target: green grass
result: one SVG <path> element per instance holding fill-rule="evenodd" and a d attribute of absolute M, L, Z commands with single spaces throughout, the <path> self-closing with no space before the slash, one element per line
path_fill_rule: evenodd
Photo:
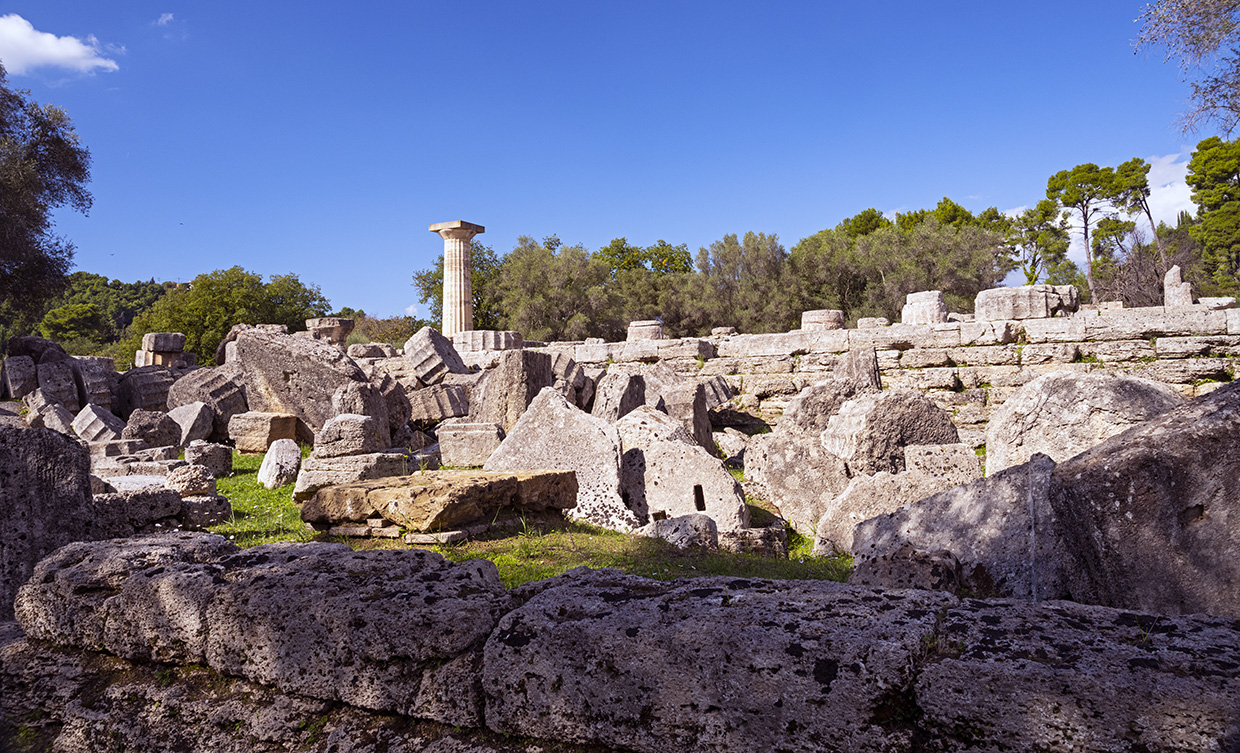
<path fill-rule="evenodd" d="M 210 528 L 212 532 L 223 535 L 242 547 L 284 541 L 310 541 L 314 535 L 301 520 L 299 508 L 292 501 L 293 483 L 270 491 L 257 484 L 256 478 L 263 456 L 245 455 L 234 452 L 232 476 L 216 480 L 218 492 L 229 499 L 233 509 L 233 516 L 229 521 Z M 303 457 L 307 454 L 308 448 L 303 448 Z"/>
<path fill-rule="evenodd" d="M 853 564 L 848 556 L 813 556 L 813 541 L 788 530 L 789 558 L 697 550 L 681 551 L 664 541 L 628 535 L 570 520 L 556 514 L 505 514 L 487 534 L 456 544 L 426 547 L 456 562 L 482 558 L 494 562 L 506 587 L 553 577 L 579 566 L 613 568 L 632 574 L 663 580 L 714 575 L 779 579 L 846 580 Z M 306 528 L 292 499 L 292 485 L 268 491 L 257 484 L 256 477 L 262 457 L 235 454 L 233 475 L 217 481 L 218 490 L 232 502 L 233 519 L 209 529 L 244 547 L 283 541 L 339 540 L 358 549 L 410 549 L 399 539 L 333 539 Z M 746 498 L 753 527 L 766 527 L 779 520 L 777 510 L 767 502 Z"/>

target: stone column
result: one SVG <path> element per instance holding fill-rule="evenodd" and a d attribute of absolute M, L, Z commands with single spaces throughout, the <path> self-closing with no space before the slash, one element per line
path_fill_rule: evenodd
<path fill-rule="evenodd" d="M 486 231 L 483 226 L 459 220 L 429 225 L 429 230 L 438 234 L 444 239 L 444 274 L 442 320 L 442 335 L 450 338 L 458 332 L 473 330 L 472 277 L 470 242 L 475 235 Z"/>

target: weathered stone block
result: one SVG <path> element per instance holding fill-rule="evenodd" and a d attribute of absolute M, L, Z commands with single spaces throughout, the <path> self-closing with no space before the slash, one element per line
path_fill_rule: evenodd
<path fill-rule="evenodd" d="M 198 402 L 206 404 L 212 410 L 212 428 L 209 438 L 216 443 L 227 439 L 228 423 L 232 416 L 248 410 L 243 386 L 244 380 L 240 368 L 232 363 L 223 367 L 197 369 L 176 380 L 168 390 L 167 405 L 171 409 Z"/>
<path fill-rule="evenodd" d="M 293 496 L 294 500 L 299 502 L 311 497 L 323 487 L 381 478 L 406 475 L 423 468 L 434 469 L 439 467 L 438 444 L 415 452 L 408 452 L 397 450 L 333 458 L 307 458 L 302 461 Z"/>
<path fill-rule="evenodd" d="M 161 366 L 147 366 L 130 369 L 119 377 L 116 399 L 117 415 L 127 420 L 133 410 L 164 411 L 168 409 L 168 397 L 175 378 L 169 368 Z"/>
<path fill-rule="evenodd" d="M 958 435 L 949 415 L 919 392 L 893 389 L 877 393 L 868 393 L 847 401 L 829 419 L 820 439 L 824 449 L 845 461 L 852 475 L 876 473 L 880 471 L 898 473 L 905 468 L 904 448 L 909 445 L 948 444 L 958 442 Z"/>
<path fill-rule="evenodd" d="M 468 330 L 455 333 L 452 338 L 453 345 L 458 352 L 472 352 L 494 350 L 504 350 L 521 349 L 524 345 L 521 333 L 516 331 Z"/>
<path fill-rule="evenodd" d="M 146 333 L 142 339 L 142 350 L 148 351 L 177 352 L 183 352 L 186 338 L 183 333 Z"/>
<path fill-rule="evenodd" d="M 459 385 L 434 385 L 413 392 L 407 393 L 411 408 L 411 422 L 420 425 L 427 425 L 437 423 L 448 418 L 464 416 L 469 413 L 469 403 L 466 388 Z"/>
<path fill-rule="evenodd" d="M 278 439 L 296 439 L 297 417 L 293 415 L 253 411 L 233 415 L 229 423 L 229 436 L 239 453 L 265 453 L 272 443 Z"/>
<path fill-rule="evenodd" d="M 77 436 L 88 442 L 105 442 L 120 439 L 126 423 L 102 407 L 93 404 L 89 404 L 78 413 L 72 423 L 72 427 Z"/>
<path fill-rule="evenodd" d="M 1058 316 L 1069 316 L 1077 310 L 1079 303 L 1079 294 L 1075 286 L 1027 285 L 1026 286 L 986 289 L 978 293 L 975 300 L 975 322 L 1037 319 Z"/>
<path fill-rule="evenodd" d="M 166 415 L 180 427 L 180 436 L 177 446 L 184 446 L 195 440 L 206 440 L 212 435 L 214 426 L 215 413 L 206 403 L 198 401 L 176 407 L 170 410 Z"/>
<path fill-rule="evenodd" d="M 357 359 L 365 359 L 394 358 L 397 354 L 395 348 L 387 343 L 356 343 L 347 347 L 347 354 L 350 358 Z"/>
<path fill-rule="evenodd" d="M 908 294 L 901 313 L 901 324 L 913 324 L 915 325 L 948 322 L 947 309 L 941 291 L 923 291 Z"/>
<path fill-rule="evenodd" d="M 314 438 L 314 448 L 311 456 L 317 459 L 366 454 L 380 451 L 387 447 L 385 432 L 380 430 L 373 417 L 346 413 L 330 418 Z"/>
<path fill-rule="evenodd" d="M 38 377 L 39 387 L 51 401 L 59 403 L 73 415 L 80 410 L 81 406 L 71 358 L 58 361 L 39 364 L 36 368 Z"/>
<path fill-rule="evenodd" d="M 487 371 L 473 392 L 469 414 L 471 420 L 498 424 L 507 431 L 511 429 L 542 389 L 553 386 L 555 381 L 552 369 L 552 359 L 548 354 L 530 350 L 501 351 L 498 366 Z"/>
<path fill-rule="evenodd" d="M 222 445 L 199 441 L 190 441 L 185 450 L 185 460 L 189 463 L 204 466 L 218 479 L 232 474 L 232 448 Z"/>
<path fill-rule="evenodd" d="M 634 321 L 629 323 L 626 336 L 626 341 L 653 340 L 660 340 L 664 339 L 663 324 L 660 320 L 643 320 L 641 321 Z"/>
<path fill-rule="evenodd" d="M 498 424 L 482 422 L 450 421 L 440 425 L 436 433 L 440 448 L 442 465 L 450 467 L 471 467 L 482 466 L 503 441 L 506 432 Z"/>
<path fill-rule="evenodd" d="M 820 330 L 832 330 L 843 329 L 845 322 L 844 311 L 827 309 L 825 310 L 814 310 L 802 312 L 800 329 L 805 331 Z"/>
<path fill-rule="evenodd" d="M 268 448 L 260 467 L 256 480 L 264 488 L 273 489 L 292 483 L 297 479 L 302 459 L 300 447 L 292 439 L 278 439 Z"/>
<path fill-rule="evenodd" d="M 181 434 L 181 426 L 164 412 L 136 409 L 131 414 L 121 435 L 122 439 L 130 440 L 135 439 L 145 441 L 149 447 L 173 447 L 178 446 Z"/>
<path fill-rule="evenodd" d="M 430 327 L 425 327 L 416 333 L 404 344 L 404 357 L 418 378 L 427 385 L 433 385 L 441 381 L 447 373 L 466 373 L 467 369 L 450 341 L 436 330 Z"/>

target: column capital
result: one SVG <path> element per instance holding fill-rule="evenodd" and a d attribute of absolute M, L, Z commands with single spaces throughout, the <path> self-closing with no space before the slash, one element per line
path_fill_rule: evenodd
<path fill-rule="evenodd" d="M 434 232 L 446 239 L 470 239 L 477 234 L 481 234 L 485 232 L 484 226 L 460 220 L 437 223 L 429 225 L 429 231 Z"/>

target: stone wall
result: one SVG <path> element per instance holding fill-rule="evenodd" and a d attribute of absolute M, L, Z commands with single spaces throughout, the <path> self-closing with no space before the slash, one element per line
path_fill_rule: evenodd
<path fill-rule="evenodd" d="M 957 321 L 924 325 L 900 324 L 859 329 L 814 330 L 613 343 L 550 343 L 543 349 L 568 355 L 581 364 L 598 368 L 611 363 L 666 362 L 678 372 L 704 381 L 722 375 L 739 395 L 732 406 L 745 414 L 731 416 L 740 424 L 750 415 L 773 426 L 790 399 L 810 384 L 829 376 L 841 355 L 858 348 L 876 349 L 885 389 L 898 386 L 919 388 L 952 414 L 963 441 L 981 448 L 990 413 L 1025 383 L 1052 371 L 1121 371 L 1170 385 L 1189 398 L 1204 394 L 1233 379 L 1240 350 L 1240 309 L 1217 309 L 1199 305 L 1080 311 L 1070 317 L 975 322 Z M 726 411 L 715 415 L 716 424 L 730 422 Z"/>

